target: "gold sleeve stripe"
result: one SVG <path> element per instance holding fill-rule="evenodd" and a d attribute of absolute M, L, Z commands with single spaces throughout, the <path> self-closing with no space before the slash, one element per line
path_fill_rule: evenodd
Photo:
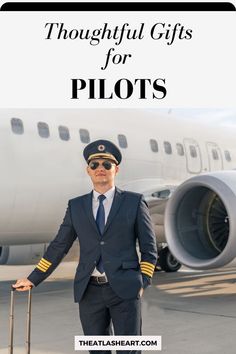
<path fill-rule="evenodd" d="M 41 261 L 45 262 L 48 266 L 52 265 L 52 263 L 43 258 L 41 258 Z"/>
<path fill-rule="evenodd" d="M 154 271 L 155 268 L 152 268 L 148 266 L 140 264 L 142 265 L 140 267 L 142 268 L 140 269 L 145 268 L 151 271 Z"/>
<path fill-rule="evenodd" d="M 46 272 L 46 270 L 42 268 L 38 265 L 35 267 L 39 269 L 43 272 Z"/>
<path fill-rule="evenodd" d="M 140 264 L 141 266 L 144 265 L 149 267 L 153 269 L 155 269 L 155 265 L 154 265 L 151 263 L 143 261 L 141 261 Z"/>
<path fill-rule="evenodd" d="M 145 270 L 142 270 L 141 272 L 148 275 L 148 276 L 152 277 L 152 273 L 149 272 Z"/>
<path fill-rule="evenodd" d="M 150 269 L 143 267 L 141 268 L 141 272 L 149 272 L 147 273 L 151 274 L 151 277 L 153 275 L 153 271 L 150 270 Z"/>
<path fill-rule="evenodd" d="M 46 267 L 42 264 L 39 262 L 38 265 L 39 266 L 45 270 L 45 271 L 48 270 L 48 267 Z"/>
<path fill-rule="evenodd" d="M 143 261 L 139 262 L 147 265 L 155 266 L 151 263 L 146 261 Z"/>
<path fill-rule="evenodd" d="M 141 270 L 143 268 L 145 268 L 151 271 L 154 271 L 155 268 L 152 268 L 146 265 L 141 264 L 140 268 L 141 266 Z"/>
<path fill-rule="evenodd" d="M 45 263 L 40 260 L 41 261 L 37 264 L 39 264 L 46 268 L 49 268 L 50 266 L 45 264 Z"/>

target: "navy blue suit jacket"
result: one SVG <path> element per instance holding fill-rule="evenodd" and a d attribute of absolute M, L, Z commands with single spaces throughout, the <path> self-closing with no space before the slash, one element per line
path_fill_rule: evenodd
<path fill-rule="evenodd" d="M 148 284 L 153 273 L 157 258 L 156 243 L 156 239 L 152 226 L 148 208 L 141 194 L 121 190 L 116 188 L 113 202 L 105 227 L 103 235 L 99 233 L 92 211 L 92 192 L 88 194 L 75 198 L 69 201 L 66 213 L 57 235 L 48 247 L 42 259 L 28 278 L 36 286 L 48 276 L 57 266 L 73 244 L 74 240 L 78 237 L 80 246 L 80 260 L 76 272 L 74 282 L 74 296 L 75 302 L 79 302 L 81 299 L 89 281 L 90 276 L 102 255 L 103 265 L 110 285 L 116 294 L 123 299 L 127 299 L 136 297 L 141 287 L 145 288 Z M 141 255 L 141 263 L 139 260 L 136 248 L 137 239 Z"/>

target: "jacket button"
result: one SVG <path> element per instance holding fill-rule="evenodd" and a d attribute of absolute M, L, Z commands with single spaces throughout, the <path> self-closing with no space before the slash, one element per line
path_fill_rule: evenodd
<path fill-rule="evenodd" d="M 104 245 L 105 243 L 106 242 L 102 241 L 101 240 L 100 245 Z"/>

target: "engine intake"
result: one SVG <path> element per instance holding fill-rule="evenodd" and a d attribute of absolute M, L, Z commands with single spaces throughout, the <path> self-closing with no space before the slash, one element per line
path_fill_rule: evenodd
<path fill-rule="evenodd" d="M 212 173 L 200 175 L 189 179 L 179 186 L 168 201 L 165 213 L 165 230 L 166 238 L 170 251 L 179 262 L 191 268 L 198 269 L 207 269 L 222 266 L 232 261 L 236 254 L 236 171 L 220 171 Z"/>

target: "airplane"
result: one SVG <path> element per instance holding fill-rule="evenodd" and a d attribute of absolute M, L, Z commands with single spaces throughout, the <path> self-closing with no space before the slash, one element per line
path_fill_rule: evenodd
<path fill-rule="evenodd" d="M 0 109 L 0 132 L 1 197 L 0 202 L 0 264 L 34 264 L 42 257 L 48 244 L 55 236 L 62 219 L 69 199 L 88 192 L 93 188 L 86 173 L 86 163 L 83 159 L 82 152 L 87 143 L 101 138 L 110 140 L 117 144 L 121 150 L 123 158 L 115 184 L 122 189 L 143 193 L 148 204 L 157 238 L 157 243 L 159 254 L 158 264 L 162 270 L 169 272 L 177 271 L 183 264 L 194 269 L 206 269 L 222 266 L 232 260 L 236 255 L 236 223 L 234 215 L 236 208 L 236 148 L 233 128 L 200 121 L 187 119 L 175 114 L 171 110 L 123 109 Z"/>

